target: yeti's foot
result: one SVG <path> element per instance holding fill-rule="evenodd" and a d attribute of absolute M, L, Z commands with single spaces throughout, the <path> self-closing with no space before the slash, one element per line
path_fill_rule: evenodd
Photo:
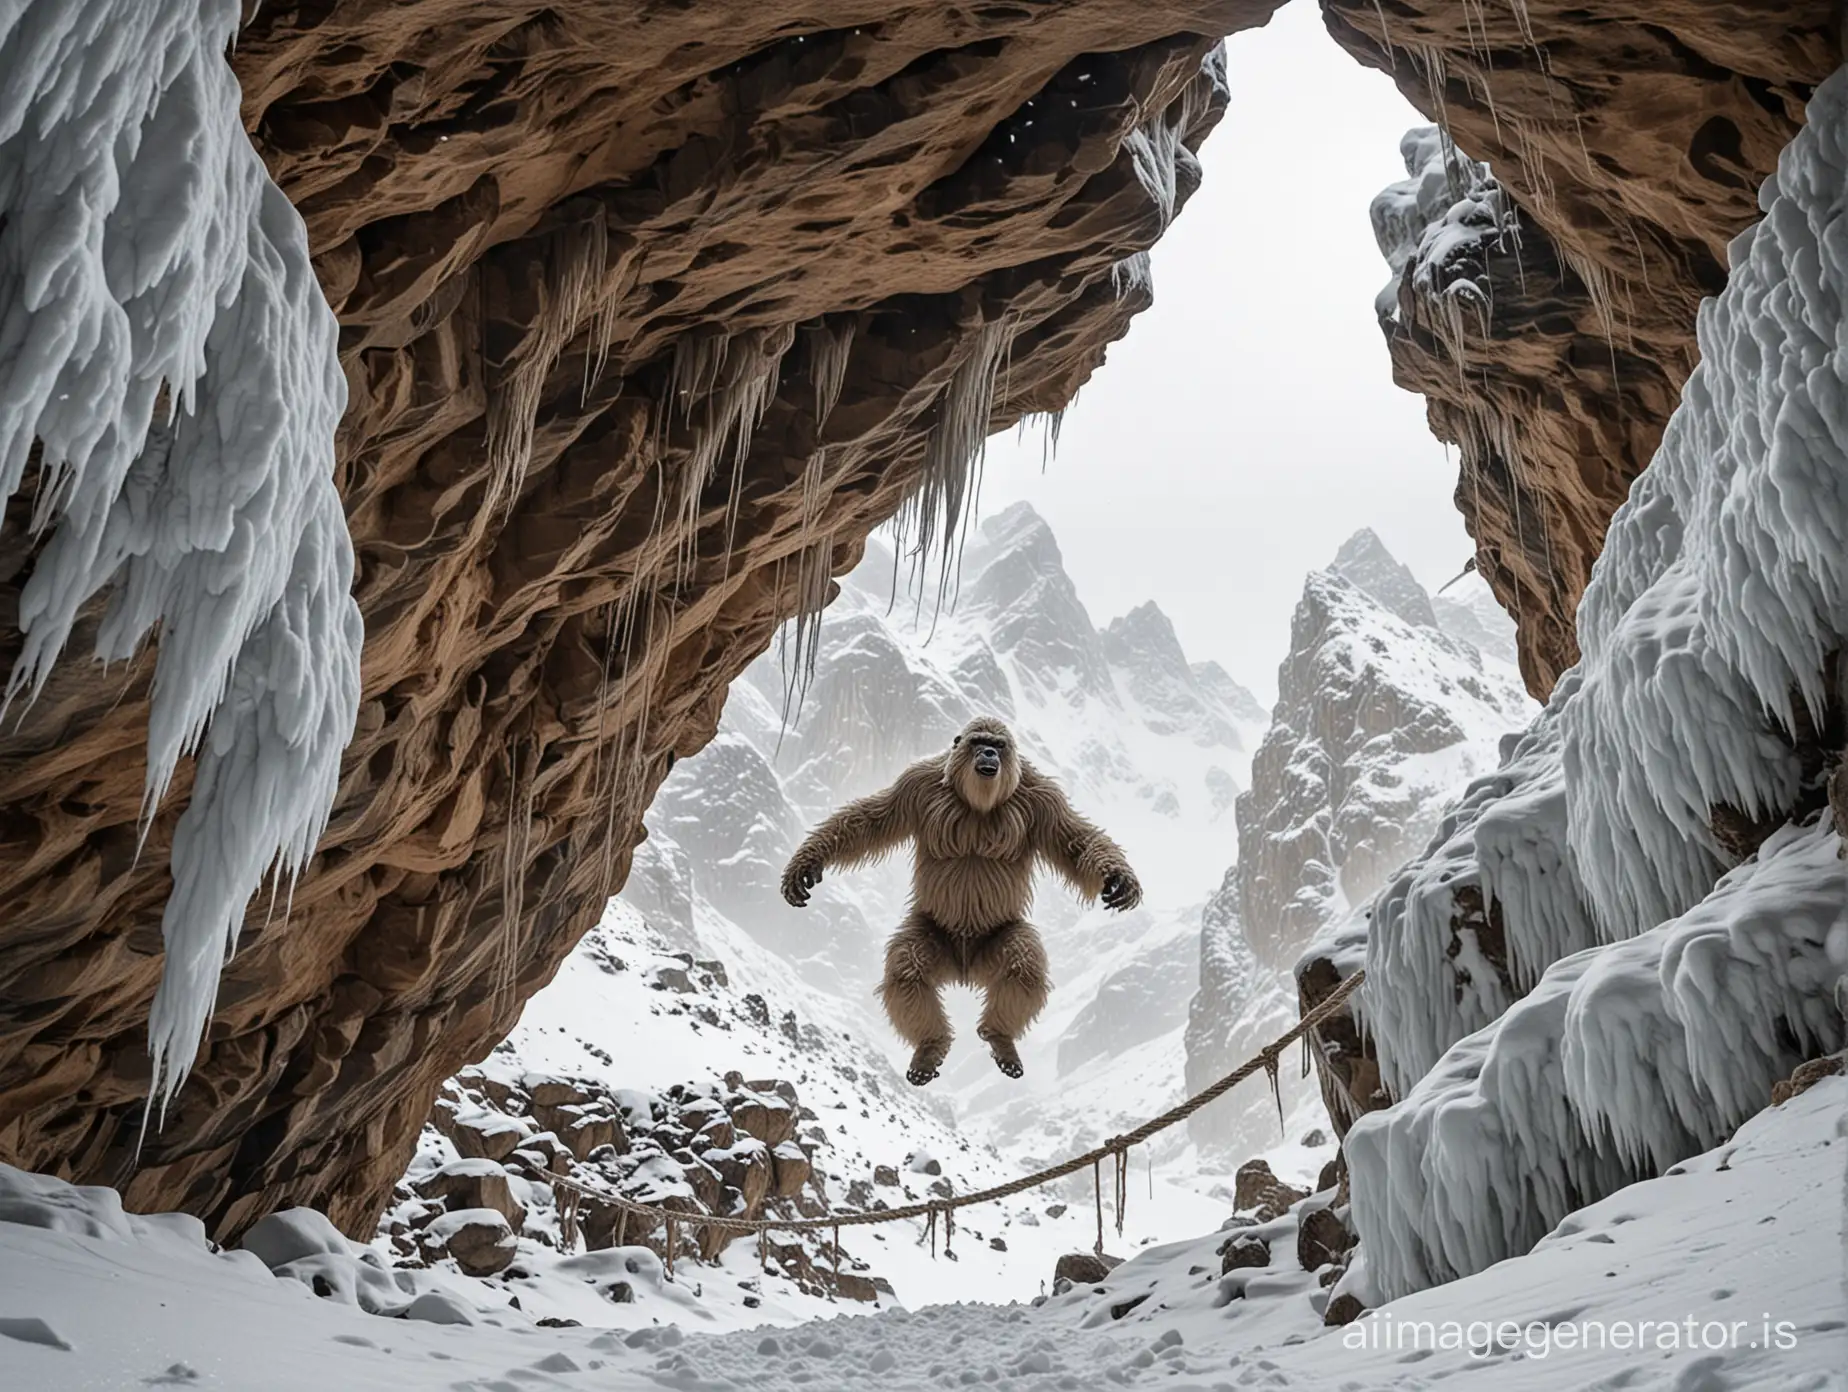
<path fill-rule="evenodd" d="M 916 1047 L 912 1061 L 906 1073 L 907 1080 L 914 1086 L 922 1087 L 939 1077 L 940 1067 L 948 1053 L 949 1040 L 928 1040 Z"/>
<path fill-rule="evenodd" d="M 989 1045 L 993 1059 L 998 1069 L 1009 1078 L 1018 1079 L 1024 1075 L 1024 1068 L 1014 1041 L 1004 1036 L 983 1034 L 983 1038 Z"/>

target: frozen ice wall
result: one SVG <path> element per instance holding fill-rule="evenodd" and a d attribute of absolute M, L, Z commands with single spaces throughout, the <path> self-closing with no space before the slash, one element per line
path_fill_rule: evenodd
<path fill-rule="evenodd" d="M 335 356 L 337 326 L 310 268 L 305 228 L 252 149 L 239 119 L 240 90 L 223 57 L 239 26 L 238 0 L 74 0 L 0 6 L 0 501 L 31 485 L 41 547 L 19 600 L 25 648 L 6 689 L 9 703 L 37 696 L 88 601 L 109 591 L 94 656 L 117 661 L 157 639 L 143 819 L 161 802 L 180 757 L 197 752 L 193 792 L 172 845 L 174 891 L 162 921 L 167 956 L 149 1027 L 157 1096 L 169 1096 L 187 1074 L 248 903 L 268 869 L 292 881 L 324 829 L 357 710 L 362 622 L 350 594 L 354 556 L 330 469 L 346 387 Z"/>
<path fill-rule="evenodd" d="M 1570 1210 L 1716 1143 L 1768 1102 L 1772 1084 L 1805 1058 L 1841 1048 L 1848 961 L 1848 875 L 1820 787 L 1831 743 L 1819 733 L 1840 717 L 1839 655 L 1848 642 L 1848 77 L 1840 72 L 1815 93 L 1808 122 L 1761 195 L 1763 223 L 1733 244 L 1731 283 L 1699 315 L 1700 362 L 1655 459 L 1617 515 L 1578 616 L 1582 661 L 1498 771 L 1473 785 L 1425 855 L 1379 897 L 1371 926 L 1362 1012 L 1399 1105 L 1359 1120 L 1348 1137 L 1356 1220 L 1369 1255 L 1356 1291 L 1368 1304 L 1479 1270 L 1528 1248 Z"/>

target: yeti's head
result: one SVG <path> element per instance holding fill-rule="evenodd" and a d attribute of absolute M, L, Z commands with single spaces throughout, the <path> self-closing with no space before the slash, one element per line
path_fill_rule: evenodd
<path fill-rule="evenodd" d="M 1004 723 L 992 717 L 980 717 L 970 722 L 954 740 L 946 762 L 945 781 L 974 809 L 987 812 L 1005 801 L 1017 790 L 1020 780 L 1020 765 L 1013 737 Z"/>

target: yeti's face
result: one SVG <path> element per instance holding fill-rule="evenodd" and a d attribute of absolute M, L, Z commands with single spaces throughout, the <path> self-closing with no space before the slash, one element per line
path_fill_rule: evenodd
<path fill-rule="evenodd" d="M 990 719 L 971 723 L 954 741 L 950 753 L 947 780 L 971 807 L 985 812 L 1010 798 L 1018 786 L 1020 777 L 1019 763 L 1011 735 L 1005 726 Z"/>

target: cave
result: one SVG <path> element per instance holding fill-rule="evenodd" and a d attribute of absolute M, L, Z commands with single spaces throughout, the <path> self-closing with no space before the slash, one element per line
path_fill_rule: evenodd
<path fill-rule="evenodd" d="M 225 1245 L 286 1209 L 313 1208 L 351 1239 L 372 1234 L 457 1074 L 484 1064 L 625 887 L 663 783 L 718 741 L 729 692 L 783 634 L 799 674 L 828 608 L 883 535 L 917 557 L 916 585 L 947 594 L 976 507 L 970 465 L 988 435 L 1059 418 L 1154 296 L 1148 256 L 1202 184 L 1200 152 L 1227 110 L 1226 47 L 1271 21 L 1282 0 L 1019 3 L 688 3 L 33 0 L 0 20 L 0 386 L 0 658 L 11 675 L 0 745 L 0 1162 L 72 1185 L 113 1188 L 130 1214 L 187 1213 Z M 1775 434 L 1784 398 L 1752 376 L 1752 325 L 1731 300 L 1803 279 L 1826 249 L 1750 229 L 1825 217 L 1787 151 L 1829 167 L 1835 133 L 1809 126 L 1843 60 L 1838 6 L 1820 3 L 1318 0 L 1331 44 L 1384 75 L 1440 133 L 1405 154 L 1420 194 L 1374 209 L 1397 289 L 1379 315 L 1391 372 L 1453 455 L 1470 565 L 1512 621 L 1520 688 L 1545 708 L 1437 825 L 1401 841 L 1354 833 L 1327 875 L 1367 876 L 1368 924 L 1310 943 L 1287 924 L 1242 946 L 1296 990 L 1252 1005 L 1271 1024 L 1311 1009 L 1364 963 L 1368 988 L 1317 1040 L 1316 1094 L 1343 1135 L 1372 1307 L 1521 1255 L 1581 1208 L 1724 1143 L 1788 1076 L 1843 1047 L 1831 788 L 1844 740 L 1826 482 L 1807 531 L 1752 490 L 1758 454 L 1727 455 L 1751 523 L 1698 496 L 1730 410 Z M 1624 992 L 1714 940 L 1760 880 L 1785 895 L 1793 943 L 1763 950 L 1776 985 L 1731 1016 L 1684 980 L 1661 1001 Z M 1628 1013 L 1681 1051 L 1665 1092 L 1620 1116 L 1604 1097 L 1627 1078 L 1583 1012 Z M 1413 1196 L 1405 1183 L 1439 1120 L 1483 1114 L 1482 1168 Z M 1680 614 L 1700 680 L 1627 678 L 1652 604 Z M 1483 1175 L 1513 1198 L 1492 1241 L 1455 1216 Z M 1220 895 L 1307 872 L 1301 847 L 1241 864 Z M 1676 1032 L 1705 1008 L 1737 1035 L 1724 1066 Z M 1494 1065 L 1497 1024 L 1548 1062 L 1512 1079 Z M 1707 719 L 1735 736 L 1662 751 L 1662 733 Z M 115 208 L 162 228 L 159 246 L 125 250 Z M 159 137 L 102 155 L 107 120 Z M 1821 339 L 1833 285 L 1793 311 Z M 1834 426 L 1821 396 L 1793 432 L 1822 439 Z M 168 217 L 176 149 L 196 172 Z M 1545 1111 L 1552 1139 L 1498 1142 Z M 1158 642 L 1126 620 L 1098 641 Z M 236 141 L 200 114 L 234 105 Z M 1215 896 L 1208 933 L 1237 917 Z"/>

